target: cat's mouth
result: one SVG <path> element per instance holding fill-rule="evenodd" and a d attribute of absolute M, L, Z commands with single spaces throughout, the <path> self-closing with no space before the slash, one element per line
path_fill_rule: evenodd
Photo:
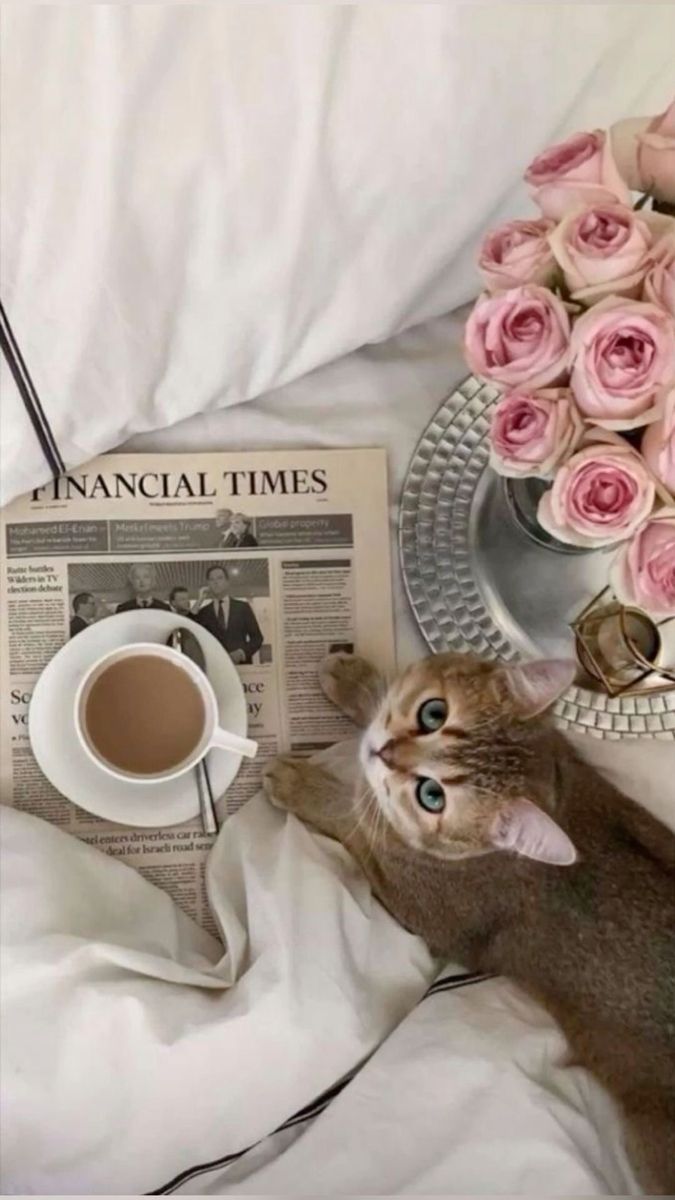
<path fill-rule="evenodd" d="M 368 757 L 371 759 L 378 759 L 385 763 L 385 765 L 390 765 L 388 762 L 388 748 L 391 743 L 386 743 L 380 747 L 376 747 L 371 743 L 368 748 Z"/>
<path fill-rule="evenodd" d="M 360 748 L 360 761 L 362 770 L 366 780 L 376 797 L 378 802 L 385 810 L 388 806 L 388 800 L 392 771 L 392 767 L 387 761 L 387 748 L 391 746 L 391 740 L 386 730 L 373 725 L 364 734 Z"/>

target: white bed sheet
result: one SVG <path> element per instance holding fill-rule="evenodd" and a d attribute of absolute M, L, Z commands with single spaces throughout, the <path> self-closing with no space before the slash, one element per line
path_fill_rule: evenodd
<path fill-rule="evenodd" d="M 248 1146 L 322 1091 L 373 1049 L 413 1007 L 437 969 L 420 942 L 402 931 L 375 902 L 347 854 L 257 798 L 225 826 L 211 859 L 210 889 L 228 949 L 197 929 L 164 895 L 125 867 L 23 813 L 3 815 L 3 1086 L 2 1189 L 4 1193 L 70 1194 L 133 1193 L 156 1189 L 180 1171 Z M 185 1190 L 204 1193 L 375 1194 L 385 1191 L 462 1193 L 611 1194 L 637 1190 L 622 1157 L 612 1106 L 584 1073 L 555 1067 L 562 1041 L 543 1014 L 504 982 L 490 982 L 423 1002 L 333 1105 L 291 1146 L 272 1141 L 228 1170 L 194 1179 Z M 416 439 L 437 405 L 462 373 L 459 314 L 410 331 L 389 343 L 365 349 L 246 406 L 201 417 L 164 433 L 136 439 L 132 449 L 251 448 L 290 445 L 386 445 L 390 453 L 392 538 L 395 534 L 398 491 Z M 611 744 L 582 740 L 582 746 L 655 810 L 671 818 L 675 743 Z M 395 566 L 394 579 L 400 658 L 405 662 L 422 651 Z"/>
<path fill-rule="evenodd" d="M 582 1069 L 566 1066 L 566 1042 L 545 1013 L 504 978 L 454 985 L 424 999 L 323 1114 L 267 1141 L 228 1167 L 199 1173 L 175 1190 L 189 1194 L 273 1195 L 306 1194 L 366 1196 L 375 1194 L 577 1196 L 640 1194 L 622 1146 L 620 1123 L 613 1104 Z"/>

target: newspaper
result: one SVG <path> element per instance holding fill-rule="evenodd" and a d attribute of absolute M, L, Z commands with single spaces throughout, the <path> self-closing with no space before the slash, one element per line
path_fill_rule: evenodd
<path fill-rule="evenodd" d="M 221 819 L 235 811 L 258 790 L 262 767 L 279 752 L 312 753 L 354 730 L 323 697 L 317 683 L 317 663 L 334 649 L 361 652 L 387 672 L 394 657 L 385 451 L 371 449 L 223 454 L 107 455 L 12 503 L 2 514 L 1 756 L 0 780 L 2 800 L 45 819 L 130 864 L 166 891 L 204 927 L 214 929 L 204 887 L 204 863 L 211 841 L 201 833 L 200 821 L 161 829 L 125 828 L 95 817 L 56 790 L 40 770 L 30 750 L 28 714 L 32 691 L 40 672 L 66 642 L 92 624 L 147 602 L 176 612 L 176 623 L 198 619 L 219 638 L 236 664 L 247 698 L 249 735 L 259 742 L 258 758 L 245 763 L 218 805 Z M 224 566 L 230 596 L 238 601 L 236 628 L 213 627 L 214 595 L 223 586 Z"/>

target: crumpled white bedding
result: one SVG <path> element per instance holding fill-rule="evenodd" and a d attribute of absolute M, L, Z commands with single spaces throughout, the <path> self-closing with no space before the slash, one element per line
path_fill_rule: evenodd
<path fill-rule="evenodd" d="M 66 466 L 72 467 L 138 433 L 261 394 L 367 342 L 380 340 L 468 301 L 477 291 L 474 250 L 486 227 L 530 209 L 520 175 L 535 152 L 575 129 L 607 125 L 627 115 L 660 112 L 670 101 L 675 14 L 669 5 L 643 5 L 416 4 L 105 4 L 5 5 L 0 53 L 2 196 L 0 235 L 0 293 Z M 50 473 L 8 373 L 0 362 L 4 412 L 0 431 L 1 503 L 47 480 Z"/>
<path fill-rule="evenodd" d="M 157 1189 L 182 1171 L 249 1146 L 311 1100 L 367 1055 L 415 1005 L 438 969 L 420 942 L 400 929 L 372 899 L 359 873 L 342 850 L 257 798 L 226 825 L 212 854 L 209 884 L 228 952 L 175 909 L 170 899 L 119 863 L 24 814 L 5 812 L 3 819 L 2 1193 L 6 1194 L 135 1193 Z M 382 1193 L 624 1194 L 637 1191 L 623 1155 L 612 1105 L 582 1070 L 561 1067 L 561 1037 L 540 1010 L 504 981 L 489 981 L 423 1001 L 321 1117 L 266 1143 L 225 1170 L 193 1177 L 183 1188 L 194 1193 L 367 1194 Z M 392 536 L 402 476 L 419 433 L 463 369 L 459 348 L 460 313 L 356 353 L 251 404 L 203 417 L 132 444 L 156 449 L 361 444 L 387 445 L 390 459 Z M 675 823 L 672 792 L 675 743 L 603 743 L 581 738 L 581 747 L 659 815 Z M 397 566 L 394 579 L 400 659 L 407 662 L 424 649 L 406 605 Z"/>
<path fill-rule="evenodd" d="M 4 809 L 2 822 L 3 888 L 2 1050 L 3 1118 L 2 1194 L 133 1193 L 152 1189 L 194 1160 L 217 1157 L 224 1145 L 235 1150 L 260 1137 L 331 1084 L 368 1053 L 419 997 L 434 971 L 422 942 L 403 932 L 371 898 L 368 887 L 346 853 L 335 844 L 319 844 L 299 822 L 286 820 L 260 797 L 228 823 L 211 856 L 208 885 L 212 908 L 222 929 L 226 950 L 178 911 L 168 897 L 125 866 L 26 814 Z"/>
<path fill-rule="evenodd" d="M 175 1191 L 196 1194 L 307 1194 L 330 1195 L 414 1194 L 574 1196 L 639 1194 L 623 1149 L 619 1121 L 612 1102 L 581 1069 L 567 1066 L 565 1042 L 546 1014 L 503 978 L 476 983 L 452 984 L 424 998 L 338 1098 L 318 1117 L 276 1137 L 225 1169 L 211 1169 L 184 1182 Z"/>

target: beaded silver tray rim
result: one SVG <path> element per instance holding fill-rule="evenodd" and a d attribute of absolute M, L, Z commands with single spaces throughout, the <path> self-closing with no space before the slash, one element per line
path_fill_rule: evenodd
<path fill-rule="evenodd" d="M 489 410 L 497 400 L 498 390 L 469 375 L 447 398 L 424 432 L 412 457 L 402 492 L 399 519 L 399 546 L 402 571 L 408 598 L 424 638 L 433 651 L 469 651 L 486 658 L 515 661 L 520 655 L 487 607 L 474 572 L 470 540 L 471 511 L 476 489 L 488 462 Z M 612 697 L 573 685 L 553 709 L 558 725 L 599 738 L 617 740 L 628 737 L 675 740 L 675 691 L 647 696 Z"/>

